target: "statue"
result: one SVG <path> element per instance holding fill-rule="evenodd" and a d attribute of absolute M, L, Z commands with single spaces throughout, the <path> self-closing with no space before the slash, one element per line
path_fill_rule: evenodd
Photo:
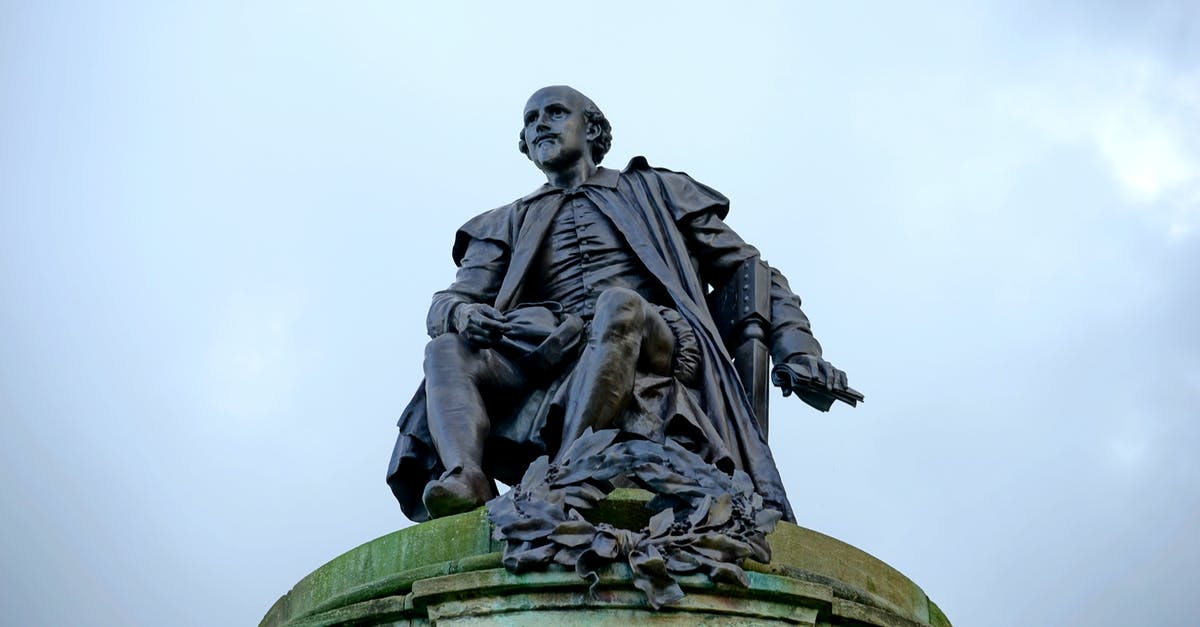
<path fill-rule="evenodd" d="M 517 486 L 535 461 L 575 466 L 568 450 L 600 460 L 594 447 L 630 441 L 621 451 L 684 451 L 693 464 L 709 464 L 731 477 L 747 479 L 745 494 L 760 494 L 763 507 L 795 521 L 766 439 L 764 404 L 758 412 L 710 309 L 711 289 L 729 283 L 740 270 L 759 263 L 761 280 L 755 295 L 767 321 L 757 338 L 776 365 L 772 381 L 824 411 L 837 398 L 852 404 L 863 397 L 847 386 L 846 374 L 827 362 L 785 277 L 758 261 L 758 253 L 722 221 L 729 209 L 726 197 L 682 173 L 652 167 L 640 156 L 620 171 L 599 166 L 613 138 L 608 120 L 590 99 L 570 87 L 554 86 L 535 91 L 525 106 L 519 149 L 546 175 L 547 183 L 526 196 L 473 218 L 458 231 L 451 254 L 459 268 L 453 284 L 434 295 L 429 313 L 424 382 L 402 416 L 387 480 L 407 517 L 417 521 L 472 510 L 497 496 L 494 479 Z"/>

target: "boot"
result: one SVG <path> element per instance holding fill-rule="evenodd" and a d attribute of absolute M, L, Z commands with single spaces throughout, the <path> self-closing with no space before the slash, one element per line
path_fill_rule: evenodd
<path fill-rule="evenodd" d="M 480 470 L 466 470 L 459 466 L 446 472 L 438 479 L 427 484 L 422 499 L 432 518 L 437 518 L 474 510 L 497 495 L 494 483 Z"/>

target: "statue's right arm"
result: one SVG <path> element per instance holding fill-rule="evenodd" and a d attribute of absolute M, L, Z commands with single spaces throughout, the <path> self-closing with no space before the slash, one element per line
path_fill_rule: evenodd
<path fill-rule="evenodd" d="M 486 239 L 471 238 L 467 241 L 454 282 L 446 289 L 435 293 L 427 318 L 427 330 L 431 338 L 435 338 L 445 333 L 458 331 L 455 322 L 455 313 L 461 305 L 472 304 L 493 305 L 501 285 L 510 257 L 508 247 L 497 241 Z"/>

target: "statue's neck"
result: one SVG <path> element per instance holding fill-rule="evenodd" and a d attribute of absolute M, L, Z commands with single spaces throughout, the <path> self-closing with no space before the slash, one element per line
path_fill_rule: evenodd
<path fill-rule="evenodd" d="M 561 170 L 545 171 L 548 183 L 552 186 L 567 190 L 575 189 L 591 178 L 598 168 L 590 159 L 581 159 L 573 165 Z"/>

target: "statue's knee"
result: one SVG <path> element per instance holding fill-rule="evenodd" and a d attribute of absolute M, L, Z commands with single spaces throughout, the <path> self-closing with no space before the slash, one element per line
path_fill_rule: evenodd
<path fill-rule="evenodd" d="M 618 334 L 627 334 L 640 330 L 644 319 L 646 301 L 638 293 L 626 288 L 615 287 L 607 289 L 599 295 L 596 305 L 593 331 L 607 335 Z"/>
<path fill-rule="evenodd" d="M 459 367 L 465 362 L 470 351 L 469 347 L 463 338 L 454 333 L 447 333 L 437 337 L 428 342 L 425 348 L 425 360 L 424 365 L 427 372 L 431 368 L 452 366 Z"/>
<path fill-rule="evenodd" d="M 612 287 L 604 290 L 597 299 L 596 308 L 597 315 L 604 313 L 612 315 L 632 315 L 641 311 L 644 300 L 637 292 L 624 287 Z"/>

